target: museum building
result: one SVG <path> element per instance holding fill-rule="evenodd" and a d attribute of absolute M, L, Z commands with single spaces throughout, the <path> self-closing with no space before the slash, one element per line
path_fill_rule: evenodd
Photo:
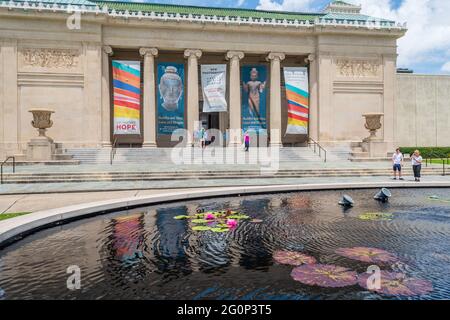
<path fill-rule="evenodd" d="M 201 128 L 210 129 L 266 132 L 271 145 L 294 146 L 312 139 L 326 146 L 360 141 L 368 135 L 363 116 L 368 113 L 383 113 L 382 126 L 377 134 L 389 150 L 402 139 L 396 131 L 397 40 L 406 33 L 406 24 L 361 14 L 361 7 L 340 1 L 333 1 L 320 13 L 283 12 L 110 1 L 64 0 L 18 1 L 0 1 L 0 147 L 3 155 L 24 153 L 28 142 L 38 134 L 30 123 L 33 118 L 29 110 L 35 108 L 51 108 L 53 125 L 47 134 L 65 148 L 109 148 L 113 145 L 151 148 L 174 146 L 170 136 L 175 130 L 185 128 L 194 134 Z M 270 129 L 279 129 L 281 134 L 271 136 Z M 233 140 L 224 135 L 226 144 Z"/>

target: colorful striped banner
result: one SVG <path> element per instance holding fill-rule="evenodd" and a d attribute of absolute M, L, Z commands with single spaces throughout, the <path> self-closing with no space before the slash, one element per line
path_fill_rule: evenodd
<path fill-rule="evenodd" d="M 309 96 L 308 73 L 307 68 L 303 67 L 285 67 L 284 72 L 286 87 L 286 94 L 288 110 L 288 120 L 286 134 L 297 134 L 306 135 L 308 134 L 309 114 Z"/>
<path fill-rule="evenodd" d="M 141 86 L 140 61 L 122 61 L 114 60 L 112 62 L 113 84 L 114 124 L 114 134 L 140 134 L 141 92 L 140 86 Z"/>

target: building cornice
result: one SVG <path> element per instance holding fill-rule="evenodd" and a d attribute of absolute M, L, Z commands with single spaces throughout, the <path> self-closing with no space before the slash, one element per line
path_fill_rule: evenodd
<path fill-rule="evenodd" d="M 0 10 L 5 9 L 11 11 L 16 11 L 21 10 L 30 12 L 31 11 L 42 13 L 65 13 L 69 15 L 76 12 L 85 15 L 92 15 L 106 17 L 128 21 L 131 20 L 143 20 L 161 22 L 186 22 L 196 24 L 227 25 L 242 26 L 252 26 L 282 28 L 297 29 L 309 29 L 318 30 L 331 29 L 343 32 L 349 32 L 353 30 L 363 30 L 381 32 L 396 32 L 402 35 L 406 32 L 407 28 L 406 24 L 395 23 L 391 21 L 381 21 L 376 19 L 364 21 L 359 20 L 339 19 L 329 19 L 325 17 L 316 17 L 313 21 L 307 20 L 269 19 L 265 18 L 255 19 L 251 17 L 222 17 L 206 15 L 164 13 L 133 11 L 126 10 L 122 11 L 110 10 L 107 5 L 100 7 L 97 5 L 88 6 L 84 5 L 79 6 L 75 5 L 40 3 L 33 2 L 32 4 L 20 1 L 0 1 Z"/>

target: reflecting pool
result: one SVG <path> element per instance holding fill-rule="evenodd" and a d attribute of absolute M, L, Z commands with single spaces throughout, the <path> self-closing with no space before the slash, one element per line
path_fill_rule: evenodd
<path fill-rule="evenodd" d="M 284 299 L 450 299 L 450 189 L 391 189 L 392 197 L 388 203 L 376 202 L 373 197 L 377 190 L 321 191 L 220 198 L 146 207 L 99 216 L 40 231 L 0 251 L 0 299 Z M 192 215 L 204 211 L 232 210 L 250 217 L 240 221 L 227 232 L 193 231 L 193 219 L 174 219 L 179 216 Z M 380 267 L 382 281 L 389 278 L 389 290 L 369 290 L 364 284 L 369 266 Z M 68 290 L 67 282 L 71 274 L 66 272 L 69 266 L 80 267 L 81 289 Z M 337 204 L 343 194 L 349 194 L 356 201 L 353 208 L 345 209 Z M 345 272 L 346 280 L 325 272 L 330 265 Z M 410 291 L 408 295 L 398 287 L 411 280 Z M 378 250 L 365 255 L 363 247 Z M 314 272 L 323 272 L 319 278 L 314 278 Z M 386 275 L 399 275 L 391 279 Z"/>

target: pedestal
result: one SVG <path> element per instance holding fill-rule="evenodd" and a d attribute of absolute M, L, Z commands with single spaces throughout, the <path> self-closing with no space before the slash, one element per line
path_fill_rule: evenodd
<path fill-rule="evenodd" d="M 364 152 L 368 152 L 370 158 L 385 158 L 387 155 L 387 150 L 388 144 L 382 140 L 378 139 L 371 139 L 364 141 L 361 146 Z"/>
<path fill-rule="evenodd" d="M 30 161 L 46 161 L 53 160 L 53 156 L 55 153 L 55 145 L 52 140 L 46 137 L 39 137 L 31 139 L 27 146 L 27 153 L 26 158 Z"/>

